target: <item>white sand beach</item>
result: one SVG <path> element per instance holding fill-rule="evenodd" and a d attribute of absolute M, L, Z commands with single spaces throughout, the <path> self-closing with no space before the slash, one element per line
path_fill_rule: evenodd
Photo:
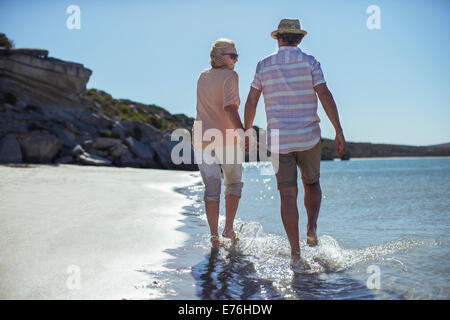
<path fill-rule="evenodd" d="M 27 168 L 0 167 L 0 299 L 121 299 L 148 298 L 148 291 L 139 290 L 139 285 L 148 281 L 145 273 L 139 271 L 140 267 L 161 269 L 170 256 L 164 250 L 181 246 L 188 236 L 176 229 L 182 225 L 182 207 L 191 203 L 186 198 L 173 190 L 200 181 L 198 173 L 194 172 L 162 170 L 64 165 L 56 166 L 34 165 Z"/>

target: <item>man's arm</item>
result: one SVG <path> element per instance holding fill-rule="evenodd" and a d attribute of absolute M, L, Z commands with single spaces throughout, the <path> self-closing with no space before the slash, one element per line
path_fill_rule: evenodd
<path fill-rule="evenodd" d="M 238 112 L 238 106 L 234 104 L 230 105 L 228 105 L 224 107 L 224 109 L 225 111 L 232 123 L 234 128 L 237 129 L 244 129 L 241 121 L 240 116 Z"/>
<path fill-rule="evenodd" d="M 337 107 L 333 97 L 326 84 L 322 83 L 314 87 L 317 94 L 324 109 L 336 132 L 335 141 L 336 151 L 341 158 L 345 152 L 345 140 L 339 118 Z"/>
<path fill-rule="evenodd" d="M 249 92 L 245 106 L 244 117 L 244 124 L 245 130 L 251 129 L 253 125 L 253 122 L 255 117 L 257 105 L 261 94 L 261 91 L 253 87 L 251 87 Z"/>

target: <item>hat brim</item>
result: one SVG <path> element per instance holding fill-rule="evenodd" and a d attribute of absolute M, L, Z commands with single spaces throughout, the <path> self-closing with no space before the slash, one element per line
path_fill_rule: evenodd
<path fill-rule="evenodd" d="M 276 30 L 271 33 L 271 37 L 275 39 L 277 39 L 277 35 L 279 34 L 290 33 L 297 34 L 301 34 L 305 35 L 308 33 L 304 30 L 292 29 L 286 29 L 284 30 Z"/>

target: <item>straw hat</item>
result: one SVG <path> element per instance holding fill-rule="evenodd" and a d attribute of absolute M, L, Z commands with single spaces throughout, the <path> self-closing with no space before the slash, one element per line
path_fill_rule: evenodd
<path fill-rule="evenodd" d="M 288 33 L 301 34 L 305 35 L 308 33 L 304 30 L 301 30 L 301 28 L 300 23 L 298 19 L 282 19 L 278 25 L 278 29 L 272 32 L 271 35 L 275 40 L 278 34 Z"/>

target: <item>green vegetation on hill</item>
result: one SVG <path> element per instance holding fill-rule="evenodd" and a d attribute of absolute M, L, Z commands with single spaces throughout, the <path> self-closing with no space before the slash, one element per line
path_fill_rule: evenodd
<path fill-rule="evenodd" d="M 169 129 L 182 128 L 190 128 L 194 120 L 183 114 L 178 114 L 172 115 L 164 109 L 158 106 L 151 104 L 147 105 L 142 103 L 132 101 L 128 99 L 116 99 L 106 92 L 92 88 L 86 90 L 83 96 L 88 99 L 95 102 L 99 106 L 101 106 L 101 113 L 115 120 L 138 120 L 151 125 L 162 131 Z"/>

